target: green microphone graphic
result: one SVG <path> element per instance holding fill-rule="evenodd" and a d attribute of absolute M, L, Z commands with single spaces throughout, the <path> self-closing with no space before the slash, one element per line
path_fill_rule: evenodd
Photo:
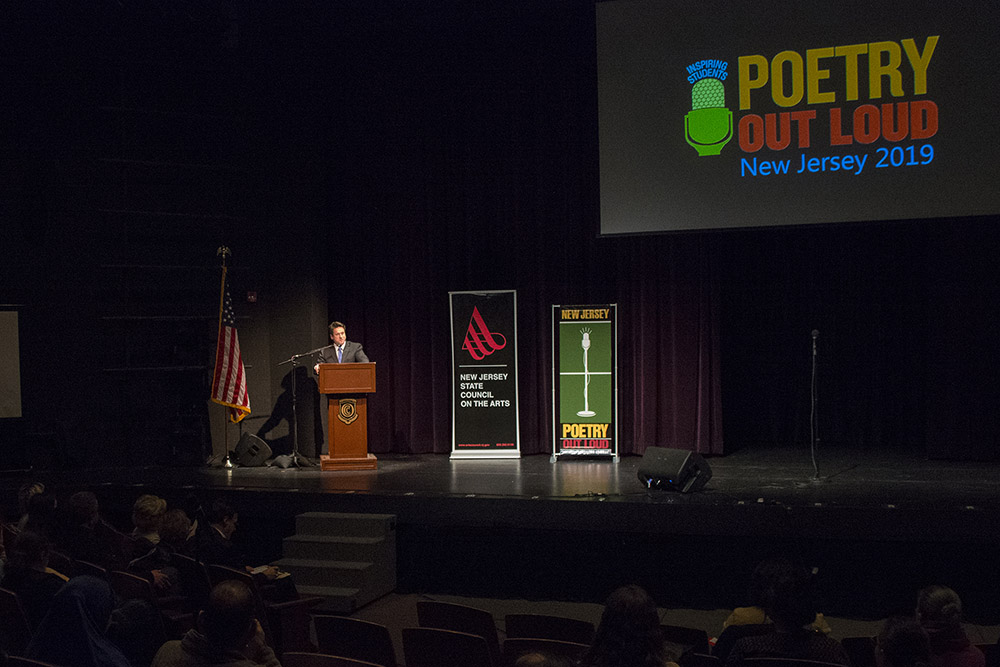
<path fill-rule="evenodd" d="M 692 109 L 685 117 L 685 140 L 698 152 L 699 156 L 719 155 L 723 147 L 731 140 L 733 128 L 732 112 L 725 107 L 725 93 L 722 81 L 716 78 L 703 78 L 694 83 L 692 90 Z"/>

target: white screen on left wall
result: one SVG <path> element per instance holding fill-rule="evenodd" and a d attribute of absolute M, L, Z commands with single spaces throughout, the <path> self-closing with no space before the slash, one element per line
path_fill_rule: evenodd
<path fill-rule="evenodd" d="M 18 418 L 22 417 L 20 370 L 18 315 L 17 311 L 0 311 L 0 418 Z"/>

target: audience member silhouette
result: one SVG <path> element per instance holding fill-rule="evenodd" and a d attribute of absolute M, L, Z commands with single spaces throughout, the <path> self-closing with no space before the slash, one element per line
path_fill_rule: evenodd
<path fill-rule="evenodd" d="M 196 493 L 187 493 L 181 502 L 180 506 L 191 521 L 192 529 L 192 535 L 197 535 L 197 532 L 203 524 L 208 522 L 205 520 L 206 511 L 200 498 Z"/>
<path fill-rule="evenodd" d="M 545 653 L 533 652 L 524 654 L 518 657 L 514 663 L 514 667 L 573 667 L 570 659 L 564 656 L 558 656 Z"/>
<path fill-rule="evenodd" d="M 31 531 L 26 530 L 19 533 L 10 550 L 8 562 L 0 586 L 16 593 L 23 607 L 32 628 L 37 628 L 48 610 L 54 597 L 66 582 L 66 577 L 54 573 L 47 568 L 51 545 L 45 537 Z"/>
<path fill-rule="evenodd" d="M 199 614 L 198 629 L 188 631 L 181 640 L 168 641 L 159 649 L 150 667 L 206 667 L 210 665 L 225 665 L 229 667 L 280 667 L 280 663 L 266 642 L 262 628 L 254 615 L 254 604 L 252 594 L 247 585 L 235 580 L 230 580 L 219 583 L 212 589 L 206 608 Z"/>
<path fill-rule="evenodd" d="M 745 658 L 767 657 L 805 659 L 846 665 L 850 664 L 847 654 L 838 642 L 808 627 L 815 617 L 813 584 L 811 574 L 803 566 L 782 558 L 780 568 L 776 564 L 771 583 L 763 598 L 763 610 L 773 622 L 773 630 L 766 634 L 744 637 L 736 642 L 726 659 L 726 665 L 740 665 Z"/>
<path fill-rule="evenodd" d="M 723 624 L 723 629 L 711 652 L 724 663 L 729 653 L 737 641 L 746 637 L 768 634 L 774 631 L 773 621 L 765 610 L 768 596 L 772 594 L 774 582 L 788 572 L 793 566 L 787 557 L 772 557 L 762 561 L 757 565 L 752 573 L 748 591 L 748 596 L 752 606 L 735 608 Z M 817 613 L 809 628 L 827 635 L 831 629 L 822 614 Z"/>
<path fill-rule="evenodd" d="M 0 530 L 0 580 L 4 575 L 7 559 L 7 547 L 5 543 L 5 536 L 6 530 Z M 6 526 L 6 523 L 2 514 L 2 510 L 0 510 L 0 519 Z"/>
<path fill-rule="evenodd" d="M 23 530 L 28 519 L 30 499 L 35 495 L 44 493 L 45 489 L 45 485 L 41 482 L 37 481 L 29 481 L 20 486 L 17 496 L 20 515 L 17 525 L 18 530 Z"/>
<path fill-rule="evenodd" d="M 232 542 L 232 537 L 238 527 L 239 516 L 235 509 L 223 500 L 215 500 L 206 514 L 206 522 L 200 525 L 196 535 L 198 559 L 205 563 L 221 565 L 238 569 L 244 569 L 247 564 L 247 559 L 240 549 Z"/>
<path fill-rule="evenodd" d="M 171 509 L 164 514 L 160 529 L 160 546 L 168 548 L 171 552 L 189 555 L 192 547 L 191 541 L 194 527 L 186 512 L 180 509 Z"/>
<path fill-rule="evenodd" d="M 154 495 L 143 494 L 133 503 L 132 520 L 134 528 L 130 535 L 131 546 L 130 553 L 125 554 L 127 561 L 147 555 L 160 541 L 159 528 L 167 506 L 166 501 Z"/>
<path fill-rule="evenodd" d="M 271 601 L 284 601 L 297 598 L 298 594 L 291 577 L 286 573 L 282 573 L 274 566 L 251 567 L 245 554 L 230 540 L 238 525 L 238 513 L 223 500 L 215 500 L 207 514 L 207 524 L 202 526 L 196 536 L 198 559 L 207 564 L 217 564 L 253 573 L 261 588 L 261 593 Z"/>
<path fill-rule="evenodd" d="M 916 619 L 928 634 L 931 654 L 930 663 L 931 667 L 985 667 L 985 657 L 981 650 L 971 643 L 962 626 L 962 606 L 959 596 L 950 588 L 938 584 L 922 589 L 917 596 Z"/>
<path fill-rule="evenodd" d="M 73 578 L 63 586 L 52 601 L 50 609 L 40 624 L 26 650 L 26 657 L 51 664 L 78 667 L 130 667 L 130 663 L 122 652 L 106 635 L 110 623 L 114 599 L 110 586 L 106 581 L 90 576 L 79 576 Z"/>
<path fill-rule="evenodd" d="M 72 494 L 67 503 L 67 525 L 58 544 L 74 559 L 90 562 L 106 569 L 118 568 L 121 563 L 121 535 L 101 520 L 98 499 L 94 493 L 87 491 L 82 491 Z"/>
<path fill-rule="evenodd" d="M 607 598 L 600 622 L 593 642 L 581 661 L 581 667 L 663 667 L 675 665 L 663 638 L 656 604 L 645 590 L 635 584 L 618 588 Z"/>
<path fill-rule="evenodd" d="M 57 532 L 57 499 L 55 494 L 44 492 L 32 494 L 27 501 L 27 510 L 19 523 L 22 531 L 30 531 L 43 536 L 51 540 Z"/>
<path fill-rule="evenodd" d="M 765 559 L 758 564 L 751 576 L 748 593 L 750 606 L 735 608 L 723 623 L 723 631 L 730 626 L 756 625 L 772 623 L 767 615 L 764 609 L 765 597 L 769 590 L 773 579 L 787 569 L 786 559 L 779 557 Z M 831 630 L 822 613 L 817 613 L 811 625 L 812 629 L 823 634 L 829 634 Z"/>
<path fill-rule="evenodd" d="M 921 625 L 915 619 L 897 616 L 888 618 L 878 633 L 875 654 L 877 667 L 928 667 L 930 655 L 930 647 L 928 635 Z"/>
<path fill-rule="evenodd" d="M 180 573 L 173 562 L 173 556 L 178 553 L 186 555 L 191 528 L 191 523 L 185 512 L 179 509 L 170 509 L 163 514 L 159 527 L 159 540 L 148 553 L 131 561 L 128 566 L 129 571 L 150 578 L 158 590 L 183 595 Z"/>

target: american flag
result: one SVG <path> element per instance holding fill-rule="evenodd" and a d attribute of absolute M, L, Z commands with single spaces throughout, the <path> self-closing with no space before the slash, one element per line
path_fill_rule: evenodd
<path fill-rule="evenodd" d="M 211 401 L 230 407 L 229 419 L 236 424 L 251 412 L 243 361 L 241 356 L 232 303 L 226 276 L 227 269 L 223 265 L 218 337 Z"/>

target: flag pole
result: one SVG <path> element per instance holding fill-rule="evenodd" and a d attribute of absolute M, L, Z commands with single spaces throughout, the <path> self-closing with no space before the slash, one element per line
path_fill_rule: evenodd
<path fill-rule="evenodd" d="M 236 466 L 231 459 L 228 443 L 228 426 L 229 422 L 228 415 L 224 419 L 224 440 L 225 456 L 223 462 L 223 467 L 227 469 L 232 469 Z M 223 278 L 225 282 L 226 264 L 227 257 L 231 256 L 231 251 L 228 247 L 223 245 L 217 249 L 217 256 L 221 256 Z"/>

